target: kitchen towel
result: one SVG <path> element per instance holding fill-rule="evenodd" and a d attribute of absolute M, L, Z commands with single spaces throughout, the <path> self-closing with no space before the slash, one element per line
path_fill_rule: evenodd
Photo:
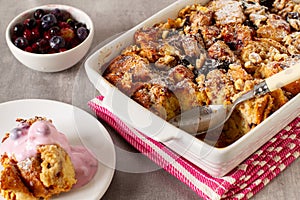
<path fill-rule="evenodd" d="M 297 118 L 281 131 L 274 137 L 237 167 L 224 177 L 219 178 L 213 177 L 187 160 L 179 156 L 161 143 L 156 141 L 129 127 L 110 111 L 102 105 L 103 96 L 100 96 L 88 102 L 89 107 L 94 111 L 97 116 L 108 123 L 112 127 L 129 143 L 139 151 L 144 154 L 157 164 L 181 181 L 186 184 L 201 197 L 207 200 L 230 199 L 248 199 L 258 192 L 270 182 L 274 178 L 300 156 L 300 117 Z"/>

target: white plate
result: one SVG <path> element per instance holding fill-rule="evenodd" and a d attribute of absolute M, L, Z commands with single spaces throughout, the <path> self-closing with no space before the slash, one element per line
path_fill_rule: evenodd
<path fill-rule="evenodd" d="M 19 117 L 22 118 L 30 118 L 36 116 L 42 116 L 52 120 L 57 129 L 66 135 L 72 145 L 80 144 L 84 145 L 93 151 L 99 161 L 98 171 L 93 179 L 86 185 L 77 189 L 73 189 L 69 192 L 60 194 L 51 199 L 67 200 L 82 199 L 93 200 L 100 199 L 109 187 L 115 170 L 115 151 L 113 143 L 107 131 L 97 119 L 88 113 L 72 105 L 50 100 L 34 99 L 26 99 L 24 100 L 20 100 L 12 101 L 0 104 L 0 122 L 1 120 L 0 129 L 0 137 L 3 138 L 4 134 L 16 126 L 15 119 Z M 4 198 L 0 197 L 1 200 Z"/>

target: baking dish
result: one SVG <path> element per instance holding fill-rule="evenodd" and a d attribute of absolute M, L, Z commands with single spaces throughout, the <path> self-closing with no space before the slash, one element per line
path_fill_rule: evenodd
<path fill-rule="evenodd" d="M 101 76 L 107 64 L 121 52 L 126 47 L 133 43 L 133 34 L 140 28 L 154 25 L 155 24 L 177 16 L 179 10 L 186 6 L 197 3 L 204 4 L 208 2 L 204 0 L 180 0 L 172 4 L 107 44 L 97 50 L 86 60 L 85 65 L 86 72 L 89 79 L 97 90 L 104 96 L 103 104 L 129 126 L 134 128 L 148 136 L 164 144 L 173 151 L 182 156 L 208 173 L 213 176 L 218 177 L 224 176 L 269 140 L 279 131 L 295 118 L 297 117 L 300 110 L 300 98 L 299 94 L 270 116 L 260 124 L 238 140 L 232 144 L 224 148 L 216 148 L 206 143 L 175 127 L 132 100 Z"/>

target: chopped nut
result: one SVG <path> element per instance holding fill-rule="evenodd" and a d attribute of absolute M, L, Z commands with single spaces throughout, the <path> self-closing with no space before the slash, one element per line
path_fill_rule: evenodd
<path fill-rule="evenodd" d="M 262 59 L 259 54 L 258 54 L 254 52 L 253 52 L 249 54 L 249 58 L 250 62 L 255 63 L 253 64 L 259 63 L 263 60 Z"/>
<path fill-rule="evenodd" d="M 234 82 L 234 85 L 236 90 L 240 90 L 240 91 L 244 89 L 244 81 L 242 79 L 238 79 L 238 80 Z"/>

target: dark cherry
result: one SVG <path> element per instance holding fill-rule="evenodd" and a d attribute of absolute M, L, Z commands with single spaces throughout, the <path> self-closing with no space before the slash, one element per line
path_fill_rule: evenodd
<path fill-rule="evenodd" d="M 41 19 L 45 13 L 46 12 L 42 9 L 37 9 L 34 13 L 33 15 L 35 19 Z"/>
<path fill-rule="evenodd" d="M 54 26 L 49 29 L 49 33 L 51 36 L 55 36 L 60 34 L 60 28 L 58 26 Z"/>
<path fill-rule="evenodd" d="M 13 28 L 13 34 L 16 36 L 22 36 L 23 34 L 24 29 L 24 25 L 20 23 L 17 23 Z"/>
<path fill-rule="evenodd" d="M 24 50 L 29 44 L 27 39 L 23 37 L 19 37 L 14 41 L 14 45 L 18 47 L 19 48 Z"/>
<path fill-rule="evenodd" d="M 81 27 L 85 27 L 86 29 L 86 25 L 80 22 L 77 22 L 76 24 L 75 22 L 74 29 L 77 29 Z"/>

